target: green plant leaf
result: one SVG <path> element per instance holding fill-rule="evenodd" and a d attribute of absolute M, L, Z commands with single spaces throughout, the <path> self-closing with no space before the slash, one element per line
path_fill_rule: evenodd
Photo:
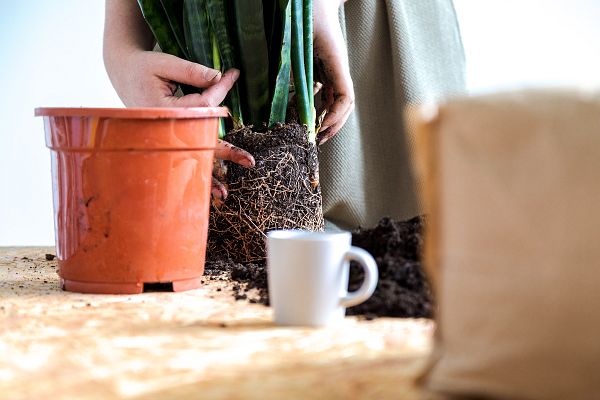
<path fill-rule="evenodd" d="M 284 30 L 283 23 L 283 19 L 287 0 L 283 0 L 283 6 L 280 6 L 281 0 L 263 0 L 263 5 L 265 25 L 265 31 L 267 42 L 269 58 L 269 95 L 272 100 L 274 94 L 276 81 L 279 69 L 280 61 L 281 44 L 283 39 L 283 34 Z"/>
<path fill-rule="evenodd" d="M 228 29 L 228 24 L 225 3 L 226 0 L 207 0 L 209 20 L 212 31 L 214 35 L 219 52 L 222 70 L 226 71 L 232 68 L 236 68 L 234 52 Z M 227 100 L 234 123 L 235 127 L 243 126 L 243 119 L 237 82 L 229 93 Z"/>
<path fill-rule="evenodd" d="M 303 34 L 304 56 L 304 60 L 306 76 L 308 106 L 310 114 L 308 125 L 309 142 L 310 141 L 314 143 L 316 139 L 315 125 L 316 119 L 316 113 L 314 105 L 314 88 L 313 65 L 313 0 L 303 0 Z"/>
<path fill-rule="evenodd" d="M 213 50 L 211 40 L 211 35 L 208 17 L 208 12 L 206 6 L 206 0 L 184 0 L 183 17 L 183 24 L 186 47 L 191 61 L 204 65 L 208 67 L 215 68 L 213 62 Z"/>
<path fill-rule="evenodd" d="M 240 79 L 244 87 L 244 95 L 249 113 L 245 119 L 255 126 L 259 126 L 267 120 L 269 112 L 269 83 L 268 79 L 269 59 L 263 14 L 263 5 L 262 0 L 233 0 L 233 14 L 235 19 L 234 23 L 236 35 L 236 40 L 241 73 Z"/>
<path fill-rule="evenodd" d="M 138 0 L 138 3 L 142 12 L 143 16 L 146 21 L 156 40 L 158 45 L 163 52 L 179 57 L 183 57 L 185 56 L 177 41 L 174 33 L 168 21 L 168 19 L 160 0 Z"/>
<path fill-rule="evenodd" d="M 185 59 L 190 59 L 187 49 L 184 36 L 183 27 L 183 0 L 160 0 L 167 19 L 177 43 Z"/>
<path fill-rule="evenodd" d="M 308 91 L 307 86 L 304 53 L 304 48 L 303 37 L 304 33 L 303 26 L 303 0 L 291 0 L 291 30 L 292 34 L 291 49 L 291 54 L 292 68 L 294 80 L 294 86 L 296 98 L 296 103 L 299 119 L 301 124 L 306 125 L 310 133 L 310 127 L 315 124 L 311 122 L 311 113 L 309 107 Z M 311 136 L 309 132 L 309 141 Z"/>

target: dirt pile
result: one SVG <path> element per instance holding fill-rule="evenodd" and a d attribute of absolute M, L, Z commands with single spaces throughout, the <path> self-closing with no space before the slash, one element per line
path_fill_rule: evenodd
<path fill-rule="evenodd" d="M 382 219 L 374 229 L 358 229 L 352 232 L 352 244 L 368 251 L 376 260 L 379 270 L 379 279 L 377 287 L 372 297 L 364 303 L 346 310 L 348 315 L 364 315 L 368 317 L 399 317 L 432 318 L 432 298 L 430 288 L 421 265 L 421 258 L 423 239 L 424 217 L 416 217 L 406 221 L 395 221 L 389 218 Z M 362 269 L 354 265 L 351 268 L 349 290 L 355 290 L 360 286 L 364 275 Z"/>
<path fill-rule="evenodd" d="M 422 251 L 423 237 L 422 233 L 424 221 L 423 217 L 417 217 L 406 221 L 396 221 L 389 218 L 382 219 L 374 229 L 357 229 L 351 233 L 353 245 L 361 247 L 370 252 L 376 260 L 379 270 L 379 281 L 375 293 L 367 302 L 347 310 L 348 315 L 362 315 L 367 318 L 386 317 L 432 318 L 432 301 L 430 288 L 421 266 L 420 256 Z M 205 274 L 208 279 L 231 280 L 235 283 L 233 287 L 236 299 L 268 305 L 268 285 L 265 264 L 242 264 L 224 260 L 207 262 Z M 358 266 L 351 265 L 349 289 L 354 290 L 358 288 L 363 278 L 363 272 Z"/>

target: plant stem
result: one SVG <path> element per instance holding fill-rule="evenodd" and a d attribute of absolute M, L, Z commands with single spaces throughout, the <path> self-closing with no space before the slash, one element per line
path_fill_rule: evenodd
<path fill-rule="evenodd" d="M 303 0 L 291 0 L 291 28 L 292 40 L 291 57 L 297 108 L 299 116 L 300 123 L 306 125 L 309 132 L 309 141 L 311 140 L 310 129 L 311 122 L 310 121 L 311 113 L 309 109 L 309 104 L 305 65 L 303 37 Z"/>
<path fill-rule="evenodd" d="M 215 69 L 220 70 L 222 69 L 222 65 L 217 41 L 213 31 L 210 32 L 211 44 L 212 51 L 213 67 Z"/>
<path fill-rule="evenodd" d="M 316 119 L 316 113 L 314 105 L 314 90 L 313 67 L 313 0 L 303 0 L 303 18 L 304 60 L 306 74 L 306 78 L 308 102 L 308 106 L 310 113 L 310 117 L 308 125 L 308 129 L 309 141 L 314 143 L 316 139 L 315 125 Z"/>
<path fill-rule="evenodd" d="M 221 63 L 220 56 L 216 39 L 213 31 L 209 33 L 212 52 L 213 68 L 219 70 L 221 69 Z M 218 137 L 223 140 L 226 134 L 225 121 L 223 118 L 220 118 Z"/>
<path fill-rule="evenodd" d="M 271 111 L 269 121 L 269 127 L 271 127 L 276 123 L 285 123 L 289 94 L 290 77 L 291 67 L 290 61 L 291 39 L 291 4 L 289 0 L 280 0 L 281 7 L 281 11 L 283 15 L 282 21 L 283 31 L 283 36 L 281 44 L 279 65 L 271 107 Z"/>

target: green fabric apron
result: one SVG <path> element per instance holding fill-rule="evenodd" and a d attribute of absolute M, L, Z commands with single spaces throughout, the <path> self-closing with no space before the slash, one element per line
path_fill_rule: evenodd
<path fill-rule="evenodd" d="M 410 167 L 410 144 L 407 139 L 404 112 L 406 105 L 439 100 L 447 96 L 465 91 L 465 66 L 464 53 L 454 7 L 451 0 L 348 0 L 340 17 L 347 39 L 350 67 L 356 93 L 355 110 L 339 134 L 320 148 L 320 173 L 326 219 L 340 227 L 373 226 L 383 215 L 403 219 L 417 215 L 419 211 L 415 182 Z"/>

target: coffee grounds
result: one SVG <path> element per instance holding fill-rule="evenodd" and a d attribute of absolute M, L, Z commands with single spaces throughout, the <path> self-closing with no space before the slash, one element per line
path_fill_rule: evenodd
<path fill-rule="evenodd" d="M 431 290 L 421 266 L 420 256 L 422 252 L 424 217 L 416 217 L 406 221 L 396 221 L 389 218 L 382 219 L 374 229 L 359 228 L 352 232 L 352 244 L 368 251 L 376 260 L 379 271 L 379 279 L 377 287 L 372 297 L 364 303 L 346 310 L 348 315 L 359 315 L 369 319 L 380 317 L 431 318 L 433 309 Z M 236 263 L 229 260 L 209 261 L 204 269 L 207 279 L 230 280 L 234 282 L 233 293 L 236 300 L 244 300 L 269 306 L 267 272 L 264 264 L 255 263 L 251 264 Z M 357 290 L 365 277 L 361 268 L 352 263 L 350 272 L 349 291 Z"/>

